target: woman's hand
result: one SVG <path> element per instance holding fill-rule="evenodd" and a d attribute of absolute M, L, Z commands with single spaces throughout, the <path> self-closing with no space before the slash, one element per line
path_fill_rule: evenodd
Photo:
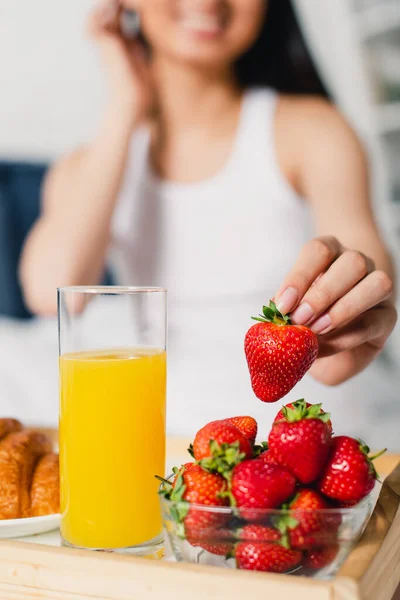
<path fill-rule="evenodd" d="M 376 270 L 373 261 L 360 252 L 344 248 L 335 237 L 320 237 L 312 240 L 304 246 L 294 267 L 285 280 L 275 298 L 279 310 L 285 314 L 290 313 L 293 324 L 308 325 L 319 337 L 319 355 L 310 372 L 317 379 L 329 385 L 334 385 L 342 382 L 364 369 L 382 349 L 396 323 L 397 315 L 392 299 L 393 284 L 390 278 L 384 271 Z"/>
<path fill-rule="evenodd" d="M 89 33 L 96 42 L 100 50 L 103 63 L 107 73 L 111 95 L 111 102 L 121 110 L 130 112 L 135 124 L 144 120 L 151 114 L 154 106 L 154 97 L 153 88 L 148 60 L 143 45 L 137 40 L 127 40 L 122 36 L 120 26 L 120 18 L 122 7 L 120 0 L 104 0 L 90 16 L 88 26 Z"/>

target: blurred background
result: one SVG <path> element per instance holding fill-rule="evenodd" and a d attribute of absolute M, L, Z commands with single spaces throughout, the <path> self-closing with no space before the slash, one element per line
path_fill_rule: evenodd
<path fill-rule="evenodd" d="M 28 403 L 32 420 L 53 424 L 57 417 L 57 330 L 53 319 L 32 319 L 23 302 L 18 283 L 17 268 L 22 243 L 39 210 L 41 184 L 48 165 L 59 156 L 93 137 L 105 98 L 105 88 L 95 50 L 84 35 L 84 20 L 94 4 L 94 0 L 70 0 L 66 3 L 47 0 L 19 3 L 14 0 L 0 0 L 0 79 L 1 83 L 0 106 L 0 374 L 2 385 L 2 408 L 17 415 L 25 412 Z M 321 76 L 334 99 L 363 139 L 371 157 L 373 196 L 376 213 L 400 269 L 400 4 L 399 0 L 293 0 L 303 32 Z M 400 337 L 398 327 L 380 361 L 386 375 L 380 393 L 398 398 L 400 355 Z"/>

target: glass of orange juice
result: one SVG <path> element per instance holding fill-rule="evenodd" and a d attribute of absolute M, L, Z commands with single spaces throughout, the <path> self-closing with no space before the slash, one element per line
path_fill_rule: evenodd
<path fill-rule="evenodd" d="M 60 475 L 61 497 L 61 534 L 64 545 L 81 548 L 125 552 L 139 555 L 158 556 L 162 551 L 162 527 L 155 475 L 164 473 L 165 463 L 166 365 L 166 290 L 158 288 L 109 287 L 61 287 L 58 292 L 60 401 Z"/>

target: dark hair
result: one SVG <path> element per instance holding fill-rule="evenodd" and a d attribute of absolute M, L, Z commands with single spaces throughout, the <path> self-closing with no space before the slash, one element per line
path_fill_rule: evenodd
<path fill-rule="evenodd" d="M 265 19 L 258 39 L 251 49 L 244 54 L 236 63 L 235 67 L 237 79 L 242 87 L 263 86 L 271 87 L 282 93 L 295 94 L 316 94 L 329 98 L 329 93 L 320 78 L 308 50 L 293 8 L 291 0 L 269 0 Z"/>

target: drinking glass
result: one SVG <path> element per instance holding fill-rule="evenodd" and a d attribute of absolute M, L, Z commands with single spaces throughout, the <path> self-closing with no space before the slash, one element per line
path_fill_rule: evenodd
<path fill-rule="evenodd" d="M 58 289 L 60 404 L 60 476 L 61 498 L 61 534 L 64 545 L 81 548 L 124 552 L 140 555 L 158 555 L 162 548 L 162 528 L 156 475 L 163 475 L 165 466 L 166 358 L 166 290 L 160 288 L 100 287 L 66 287 Z"/>

